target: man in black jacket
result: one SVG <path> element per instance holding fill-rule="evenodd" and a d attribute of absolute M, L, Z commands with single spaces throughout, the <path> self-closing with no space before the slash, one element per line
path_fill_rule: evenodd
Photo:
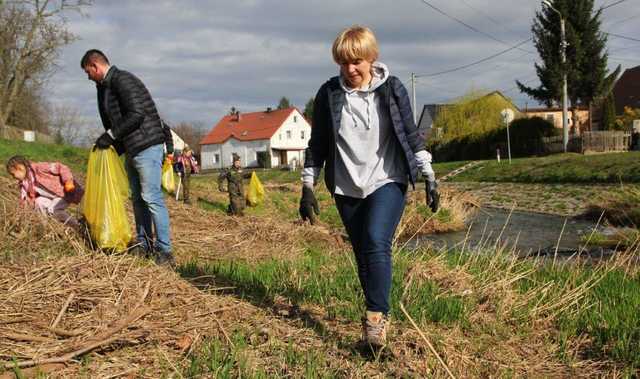
<path fill-rule="evenodd" d="M 86 52 L 81 61 L 81 66 L 90 79 L 96 83 L 99 112 L 105 131 L 95 142 L 95 146 L 100 149 L 106 149 L 113 145 L 119 153 L 126 155 L 126 167 L 129 179 L 135 217 L 137 238 L 140 247 L 147 253 L 155 252 L 157 264 L 175 264 L 172 252 L 170 237 L 169 215 L 161 188 L 161 174 L 166 136 L 163 126 L 154 102 L 149 92 L 141 80 L 132 74 L 110 65 L 106 56 L 101 51 L 93 49 Z M 153 227 L 155 227 L 155 243 L 153 239 Z"/>

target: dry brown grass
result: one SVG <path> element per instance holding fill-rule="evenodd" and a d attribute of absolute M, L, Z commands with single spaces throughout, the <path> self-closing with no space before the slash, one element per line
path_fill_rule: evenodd
<path fill-rule="evenodd" d="M 106 255 L 89 251 L 82 241 L 59 224 L 15 208 L 14 193 L 0 197 L 0 250 L 3 254 L 0 270 L 0 290 L 5 295 L 0 301 L 0 357 L 6 364 L 68 356 L 92 347 L 90 353 L 75 355 L 65 364 L 54 363 L 43 367 L 62 377 L 107 377 L 116 375 L 153 378 L 165 375 L 180 377 L 193 354 L 198 354 L 207 339 L 216 339 L 232 350 L 234 332 L 240 332 L 247 346 L 240 353 L 250 369 L 264 369 L 271 376 L 305 377 L 304 367 L 289 364 L 286 357 L 288 348 L 304 354 L 322 353 L 322 369 L 340 377 L 364 378 L 381 376 L 441 378 L 447 375 L 412 326 L 397 321 L 392 324 L 388 356 L 363 360 L 350 344 L 360 336 L 359 323 L 329 316 L 321 304 L 292 304 L 284 297 L 269 305 L 255 305 L 215 290 L 216 278 L 207 278 L 207 292 L 196 286 L 168 270 L 127 255 Z M 517 257 L 498 251 L 479 274 L 473 270 L 474 259 L 451 268 L 444 255 L 416 253 L 415 264 L 403 279 L 407 294 L 428 280 L 437 283 L 442 295 L 469 298 L 474 307 L 468 311 L 468 326 L 425 323 L 419 326 L 456 377 L 616 377 L 616 365 L 583 359 L 580 353 L 589 347 L 588 339 L 571 339 L 567 361 L 559 359 L 560 347 L 553 342 L 555 317 L 588 305 L 581 298 L 609 269 L 631 267 L 623 258 L 596 271 L 592 279 L 579 287 L 558 287 L 542 283 L 523 293 L 513 289 L 518 281 L 531 279 L 531 267 Z M 320 244 L 330 254 L 342 255 L 350 250 L 337 231 L 325 226 L 308 226 L 285 220 L 275 214 L 237 218 L 168 200 L 172 220 L 173 238 L 179 262 L 230 259 L 254 262 L 267 258 L 296 259 L 308 243 Z M 413 234 L 426 231 L 414 205 L 424 201 L 418 191 L 407 209 L 409 221 L 403 220 L 405 230 L 414 225 Z M 455 214 L 464 215 L 473 210 L 473 200 L 466 201 L 462 196 L 444 193 L 443 207 L 461 207 Z M 537 306 L 529 306 L 542 290 L 543 294 Z M 83 364 L 79 359 L 90 356 Z"/>
<path fill-rule="evenodd" d="M 425 195 L 424 191 L 414 191 L 409 194 L 406 207 L 397 232 L 397 241 L 403 243 L 409 240 L 423 235 L 437 233 L 443 233 L 465 229 L 465 224 L 470 218 L 480 205 L 476 198 L 469 194 L 446 188 L 440 190 L 441 197 L 440 206 L 440 214 L 445 212 L 446 216 L 442 217 L 438 214 L 425 215 Z"/>

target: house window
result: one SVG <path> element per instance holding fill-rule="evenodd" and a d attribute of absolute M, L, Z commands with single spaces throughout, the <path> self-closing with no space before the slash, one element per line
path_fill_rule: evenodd
<path fill-rule="evenodd" d="M 291 139 L 291 132 L 289 129 L 287 132 L 286 130 L 287 139 Z"/>
<path fill-rule="evenodd" d="M 218 164 L 220 161 L 220 155 L 218 154 L 214 154 L 213 161 L 214 164 Z"/>
<path fill-rule="evenodd" d="M 282 137 L 282 133 L 280 133 L 279 136 L 279 140 L 280 140 L 284 139 Z"/>
<path fill-rule="evenodd" d="M 297 123 L 298 119 L 298 117 L 294 115 L 293 121 L 295 122 L 293 123 Z"/>
<path fill-rule="evenodd" d="M 304 140 L 305 138 L 305 131 L 301 131 L 301 139 Z"/>
<path fill-rule="evenodd" d="M 552 114 L 547 114 L 546 116 L 546 120 L 552 123 L 556 122 L 555 121 L 555 116 Z"/>

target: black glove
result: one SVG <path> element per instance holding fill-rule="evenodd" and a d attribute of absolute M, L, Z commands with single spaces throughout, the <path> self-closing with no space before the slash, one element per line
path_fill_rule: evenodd
<path fill-rule="evenodd" d="M 105 132 L 96 140 L 95 145 L 98 149 L 107 149 L 112 145 L 114 144 L 115 140 L 106 132 Z"/>
<path fill-rule="evenodd" d="M 435 181 L 425 180 L 426 190 L 426 202 L 427 206 L 431 209 L 433 213 L 437 212 L 439 205 L 440 196 L 437 190 L 437 182 Z"/>
<path fill-rule="evenodd" d="M 309 221 L 312 225 L 315 224 L 316 215 L 319 215 L 319 208 L 318 203 L 314 195 L 313 190 L 303 185 L 302 196 L 300 202 L 299 212 L 301 217 L 303 221 Z"/>

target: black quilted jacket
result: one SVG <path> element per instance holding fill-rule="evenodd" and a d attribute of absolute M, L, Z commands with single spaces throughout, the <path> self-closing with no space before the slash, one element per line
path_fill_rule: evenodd
<path fill-rule="evenodd" d="M 125 153 L 132 157 L 151 146 L 165 143 L 165 134 L 163 130 L 163 126 L 154 102 L 148 90 L 139 78 L 132 74 L 112 66 L 102 83 L 97 85 L 98 107 L 104 128 L 111 131 L 116 141 L 116 148 L 119 153 Z"/>
<path fill-rule="evenodd" d="M 346 94 L 340 85 L 338 77 L 333 77 L 322 86 L 315 97 L 311 136 L 308 147 L 305 152 L 305 167 L 325 167 L 325 182 L 329 191 L 333 194 L 335 190 L 335 158 L 336 152 L 335 131 L 341 120 L 342 109 L 346 100 Z M 418 170 L 415 153 L 425 148 L 424 136 L 420 133 L 415 124 L 407 91 L 399 79 L 391 75 L 386 82 L 374 91 L 380 96 L 382 107 L 389 112 L 396 138 L 404 153 L 406 173 L 412 185 L 417 181 Z"/>

